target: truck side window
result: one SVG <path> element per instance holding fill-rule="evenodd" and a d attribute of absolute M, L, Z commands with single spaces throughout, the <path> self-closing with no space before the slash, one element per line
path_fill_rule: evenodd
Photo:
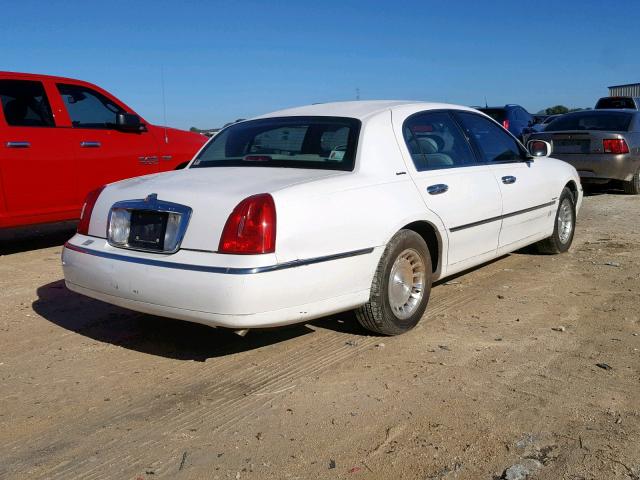
<path fill-rule="evenodd" d="M 59 84 L 57 86 L 64 101 L 73 126 L 79 128 L 96 128 L 100 129 L 111 128 L 115 125 L 116 117 L 116 113 L 126 113 L 123 109 L 105 96 L 91 89 L 79 85 Z"/>
<path fill-rule="evenodd" d="M 9 126 L 36 127 L 54 127 L 55 125 L 49 102 L 46 95 L 45 90 L 41 82 L 36 81 L 16 80 L 0 80 L 0 98 L 5 119 Z"/>

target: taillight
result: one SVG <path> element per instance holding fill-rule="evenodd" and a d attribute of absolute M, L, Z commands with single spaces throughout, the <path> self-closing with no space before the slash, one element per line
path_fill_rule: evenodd
<path fill-rule="evenodd" d="M 275 251 L 276 231 L 276 211 L 273 199 L 270 194 L 260 194 L 246 198 L 237 205 L 227 220 L 223 230 L 218 249 L 219 253 L 236 254 L 256 254 L 271 253 Z"/>
<path fill-rule="evenodd" d="M 509 129 L 510 123 L 508 119 L 504 119 L 506 120 L 503 120 L 502 124 L 504 128 L 508 130 Z"/>
<path fill-rule="evenodd" d="M 629 153 L 629 149 L 627 144 L 624 139 L 603 139 L 603 147 L 604 153 L 623 154 Z"/>
<path fill-rule="evenodd" d="M 106 185 L 104 185 L 88 193 L 83 204 L 80 215 L 80 219 L 79 223 L 77 227 L 77 232 L 84 235 L 88 235 L 89 225 L 91 217 L 92 212 L 95 204 L 101 193 L 104 189 Z"/>

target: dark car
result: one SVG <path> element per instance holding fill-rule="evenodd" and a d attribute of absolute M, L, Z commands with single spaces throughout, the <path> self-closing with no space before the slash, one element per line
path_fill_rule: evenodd
<path fill-rule="evenodd" d="M 522 141 L 524 140 L 523 136 L 524 130 L 534 124 L 533 116 L 525 109 L 519 105 L 513 104 L 508 104 L 502 107 L 482 107 L 477 109 L 495 120 L 516 137 Z"/>
<path fill-rule="evenodd" d="M 543 132 L 531 134 L 529 140 L 537 139 L 546 141 L 552 144 L 552 155 L 573 165 L 578 172 L 583 183 L 607 183 L 613 180 L 622 182 L 626 194 L 640 194 L 640 111 L 612 109 L 574 112 L 563 115 L 547 125 Z"/>
<path fill-rule="evenodd" d="M 636 97 L 624 96 L 611 96 L 607 97 L 603 97 L 598 100 L 595 106 L 595 109 L 627 109 L 640 110 L 640 98 Z"/>

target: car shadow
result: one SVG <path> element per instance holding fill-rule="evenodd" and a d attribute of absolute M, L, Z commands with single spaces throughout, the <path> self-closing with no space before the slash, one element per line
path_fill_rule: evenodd
<path fill-rule="evenodd" d="M 606 184 L 583 184 L 584 195 L 590 197 L 594 196 L 598 196 L 607 194 L 616 195 L 626 195 L 621 185 L 617 184 L 618 183 L 612 181 Z"/>
<path fill-rule="evenodd" d="M 134 312 L 80 295 L 67 289 L 62 279 L 37 288 L 38 299 L 33 302 L 32 307 L 37 314 L 60 327 L 100 342 L 108 343 L 147 354 L 180 360 L 205 361 L 210 358 L 225 356 L 252 350 L 315 333 L 317 328 L 333 330 L 347 334 L 370 335 L 355 320 L 349 312 L 320 319 L 307 324 L 299 324 L 283 327 L 251 330 L 246 336 L 242 337 L 227 329 L 209 327 L 204 325 Z"/>
<path fill-rule="evenodd" d="M 62 245 L 74 235 L 76 227 L 76 222 L 64 222 L 66 223 L 15 228 L 9 229 L 0 229 L 0 255 L 6 255 L 19 253 Z"/>

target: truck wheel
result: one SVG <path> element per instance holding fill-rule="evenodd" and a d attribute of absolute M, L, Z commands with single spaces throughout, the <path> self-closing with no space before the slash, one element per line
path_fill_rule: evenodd
<path fill-rule="evenodd" d="M 640 170 L 635 173 L 630 181 L 623 182 L 623 186 L 625 194 L 635 195 L 640 194 Z"/>
<path fill-rule="evenodd" d="M 565 187 L 560 197 L 558 209 L 555 218 L 554 230 L 552 235 L 536 244 L 538 251 L 545 254 L 553 254 L 564 253 L 570 248 L 574 236 L 576 216 L 575 205 L 575 201 L 572 193 L 569 189 Z"/>
<path fill-rule="evenodd" d="M 411 329 L 418 323 L 425 311 L 430 294 L 432 279 L 432 270 L 431 259 L 427 245 L 423 238 L 412 230 L 401 230 L 388 243 L 374 275 L 369 302 L 361 307 L 356 312 L 357 319 L 364 328 L 383 335 L 398 335 Z"/>

